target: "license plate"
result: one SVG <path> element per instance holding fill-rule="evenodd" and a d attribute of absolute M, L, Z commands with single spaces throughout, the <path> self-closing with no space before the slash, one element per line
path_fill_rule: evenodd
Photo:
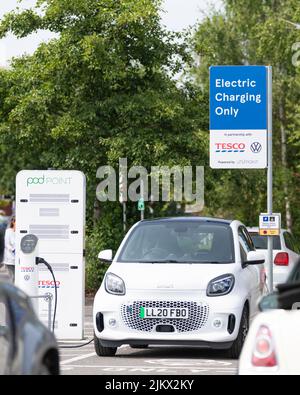
<path fill-rule="evenodd" d="M 188 319 L 189 311 L 188 313 L 188 308 L 159 308 L 145 307 L 141 307 L 140 310 L 140 318 L 143 319 L 149 318 L 174 319 Z"/>

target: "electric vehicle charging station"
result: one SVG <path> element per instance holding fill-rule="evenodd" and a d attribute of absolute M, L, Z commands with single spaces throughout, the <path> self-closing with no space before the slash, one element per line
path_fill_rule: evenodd
<path fill-rule="evenodd" d="M 36 264 L 36 257 L 38 257 L 38 239 L 34 234 L 29 234 L 22 237 L 20 244 L 20 260 L 19 273 L 17 283 L 20 289 L 24 291 L 28 295 L 32 298 L 35 298 L 32 301 L 34 308 L 37 314 L 39 313 L 39 305 L 37 297 L 38 295 L 38 267 Z"/>
<path fill-rule="evenodd" d="M 38 255 L 50 264 L 55 275 L 57 291 L 57 304 L 56 319 L 54 325 L 57 339 L 81 340 L 84 336 L 85 264 L 85 204 L 86 184 L 84 174 L 79 171 L 57 170 L 25 170 L 18 173 L 16 179 L 16 285 L 21 284 L 25 265 L 21 265 L 24 254 L 21 247 L 21 241 L 24 235 L 34 234 L 38 239 Z M 45 265 L 38 265 L 37 269 L 38 277 L 38 295 L 51 294 L 55 298 L 55 285 L 51 274 Z M 42 298 L 39 302 L 39 317 L 47 327 L 48 313 L 48 302 Z"/>

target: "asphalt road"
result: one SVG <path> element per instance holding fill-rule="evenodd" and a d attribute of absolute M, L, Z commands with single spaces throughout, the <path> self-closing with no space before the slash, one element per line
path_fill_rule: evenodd
<path fill-rule="evenodd" d="M 86 299 L 85 320 L 85 340 L 78 342 L 59 342 L 60 349 L 61 375 L 126 375 L 130 376 L 135 375 L 147 375 L 150 377 L 154 375 L 173 375 L 177 376 L 188 375 L 235 375 L 237 372 L 237 361 L 227 359 L 224 352 L 220 351 L 181 347 L 175 347 L 151 346 L 147 349 L 132 349 L 128 346 L 123 346 L 118 349 L 116 356 L 101 358 L 96 355 L 93 343 L 79 348 L 62 348 L 74 345 L 80 345 L 87 342 L 93 338 L 92 313 L 92 299 Z M 8 280 L 5 270 L 0 269 L 0 280 L 4 281 Z"/>

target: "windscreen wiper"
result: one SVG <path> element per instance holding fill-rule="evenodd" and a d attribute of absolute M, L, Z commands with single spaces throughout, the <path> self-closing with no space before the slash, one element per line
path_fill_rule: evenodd
<path fill-rule="evenodd" d="M 166 263 L 184 263 L 186 262 L 182 262 L 177 260 L 172 259 L 169 259 L 165 260 L 152 260 L 138 261 L 141 263 L 149 263 L 153 264 Z"/>
<path fill-rule="evenodd" d="M 187 263 L 194 263 L 198 264 L 196 263 L 211 264 L 226 264 L 229 262 L 225 261 L 213 261 L 209 260 L 211 261 L 191 261 Z"/>
<path fill-rule="evenodd" d="M 197 261 L 193 260 L 189 261 L 180 261 L 172 259 L 168 259 L 166 260 L 142 260 L 138 262 L 140 263 L 159 264 L 169 263 L 188 264 L 226 264 L 229 262 L 217 261 Z"/>

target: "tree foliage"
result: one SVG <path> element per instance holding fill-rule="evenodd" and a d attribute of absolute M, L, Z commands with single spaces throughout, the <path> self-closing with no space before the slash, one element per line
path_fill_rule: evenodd
<path fill-rule="evenodd" d="M 127 157 L 129 166 L 136 164 L 149 168 L 155 165 L 173 165 L 203 164 L 207 157 L 207 135 L 200 131 L 207 129 L 206 114 L 208 107 L 207 97 L 187 84 L 179 88 L 175 77 L 189 60 L 188 50 L 176 34 L 167 32 L 161 27 L 159 15 L 160 1 L 154 0 L 39 0 L 36 4 L 38 8 L 10 13 L 4 17 L 0 25 L 0 37 L 10 32 L 19 37 L 24 37 L 40 29 L 47 29 L 59 35 L 47 44 L 41 44 L 33 55 L 14 59 L 9 70 L 3 71 L 1 75 L 0 88 L 2 121 L 0 127 L 1 158 L 5 165 L 0 178 L 0 186 L 13 193 L 15 173 L 21 169 L 77 169 L 86 173 L 88 190 L 87 225 L 88 245 L 94 253 L 88 254 L 89 262 L 96 259 L 94 248 L 95 243 L 104 248 L 116 247 L 122 236 L 122 211 L 119 202 L 100 205 L 100 219 L 95 218 L 97 177 L 96 173 L 99 166 L 110 164 L 117 169 L 119 158 Z M 128 205 L 128 219 L 129 225 L 140 218 L 134 205 Z M 163 207 L 158 206 L 155 214 L 159 216 Z"/>

